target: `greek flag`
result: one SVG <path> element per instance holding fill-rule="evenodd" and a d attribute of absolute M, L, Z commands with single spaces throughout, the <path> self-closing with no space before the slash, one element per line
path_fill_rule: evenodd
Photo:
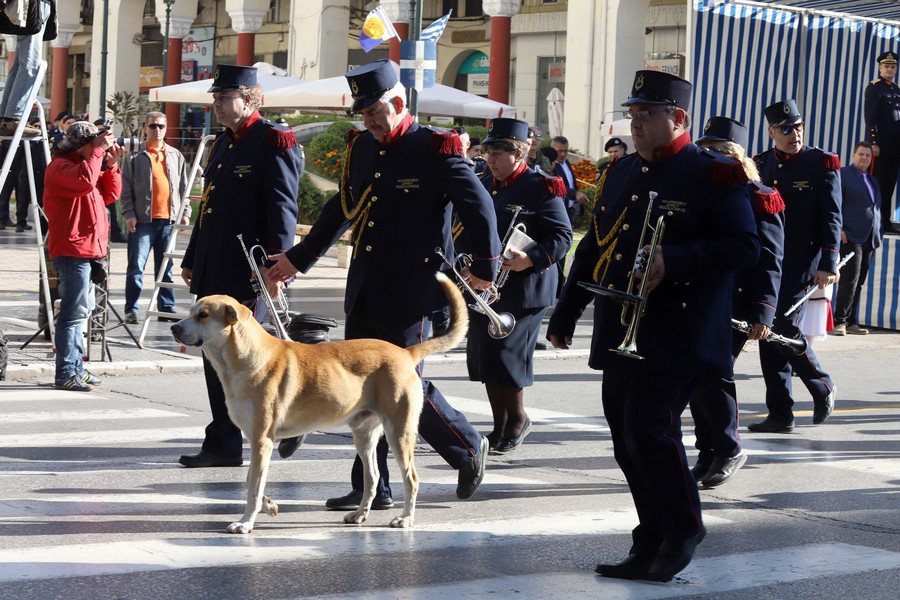
<path fill-rule="evenodd" d="M 445 28 L 452 13 L 452 9 L 448 14 L 438 19 L 422 30 L 420 37 L 420 41 L 437 42 L 441 36 Z"/>
<path fill-rule="evenodd" d="M 436 80 L 436 64 L 437 44 L 432 41 L 401 41 L 400 48 L 400 81 L 404 86 L 421 91 L 426 88 L 434 87 Z"/>

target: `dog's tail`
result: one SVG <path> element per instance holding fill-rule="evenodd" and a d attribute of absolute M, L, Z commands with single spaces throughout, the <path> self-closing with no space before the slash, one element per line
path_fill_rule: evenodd
<path fill-rule="evenodd" d="M 446 334 L 407 348 L 414 358 L 416 363 L 420 362 L 424 357 L 430 354 L 447 351 L 457 346 L 464 338 L 468 328 L 468 309 L 462 293 L 455 283 L 439 270 L 435 276 L 447 296 L 450 306 L 450 327 Z"/>

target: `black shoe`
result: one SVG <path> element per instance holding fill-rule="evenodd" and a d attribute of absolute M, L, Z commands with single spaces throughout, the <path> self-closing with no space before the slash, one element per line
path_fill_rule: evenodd
<path fill-rule="evenodd" d="M 813 424 L 823 424 L 833 412 L 835 399 L 836 386 L 833 386 L 826 398 L 823 404 L 814 408 L 813 419 Z"/>
<path fill-rule="evenodd" d="M 701 526 L 700 531 L 694 536 L 685 540 L 676 542 L 664 541 L 648 569 L 643 579 L 661 582 L 668 582 L 688 565 L 691 560 L 697 545 L 703 540 L 706 534 L 705 528 Z"/>
<path fill-rule="evenodd" d="M 293 455 L 298 448 L 302 445 L 308 434 L 304 434 L 300 436 L 285 438 L 280 441 L 278 447 L 278 453 L 281 458 L 288 458 Z"/>
<path fill-rule="evenodd" d="M 326 501 L 326 507 L 332 510 L 345 511 L 350 511 L 357 510 L 362 500 L 362 490 L 353 490 L 348 495 L 341 497 L 331 498 Z M 376 497 L 373 500 L 371 510 L 387 510 L 392 508 L 394 504 L 392 498 L 385 493 L 376 493 Z"/>
<path fill-rule="evenodd" d="M 733 457 L 715 457 L 706 473 L 702 478 L 702 485 L 706 488 L 713 488 L 725 483 L 743 466 L 747 459 L 746 453 L 742 450 L 739 454 Z"/>
<path fill-rule="evenodd" d="M 15 227 L 13 226 L 17 225 L 8 218 L 2 221 L 2 225 L 5 227 Z"/>
<path fill-rule="evenodd" d="M 499 442 L 501 438 L 501 434 L 497 431 L 493 431 L 486 436 L 485 436 L 488 441 L 489 446 L 489 450 L 494 450 Z"/>
<path fill-rule="evenodd" d="M 641 553 L 635 552 L 629 554 L 627 558 L 620 563 L 612 564 L 598 564 L 595 568 L 595 572 L 604 577 L 633 580 L 645 579 L 650 566 L 655 556 L 655 552 L 649 552 Z"/>
<path fill-rule="evenodd" d="M 495 454 L 505 454 L 515 449 L 522 444 L 525 438 L 530 431 L 532 424 L 531 419 L 526 417 L 526 421 L 519 435 L 513 438 L 509 437 L 501 438 L 494 449 Z"/>
<path fill-rule="evenodd" d="M 16 225 L 16 232 L 20 233 L 34 229 L 33 228 L 33 227 L 29 225 L 24 223 L 21 223 Z"/>
<path fill-rule="evenodd" d="M 158 316 L 157 319 L 158 322 L 177 322 L 182 320 L 175 315 L 175 311 L 160 311 L 169 314 L 174 315 L 170 317 L 166 316 Z"/>
<path fill-rule="evenodd" d="M 125 323 L 131 325 L 138 325 L 139 321 L 135 312 L 127 312 L 125 316 Z"/>
<path fill-rule="evenodd" d="M 186 467 L 191 468 L 222 467 L 234 467 L 243 465 L 242 457 L 229 457 L 211 453 L 201 450 L 198 454 L 192 455 L 182 455 L 179 460 L 180 464 Z"/>
<path fill-rule="evenodd" d="M 699 483 L 710 469 L 714 459 L 714 455 L 701 453 L 694 467 L 690 469 L 696 481 Z"/>
<path fill-rule="evenodd" d="M 535 349 L 536 351 L 541 350 L 541 351 L 549 349 L 546 343 L 539 341 L 535 343 Z"/>
<path fill-rule="evenodd" d="M 788 433 L 793 431 L 793 422 L 787 423 L 773 419 L 770 417 L 759 423 L 750 424 L 747 429 L 752 432 L 763 433 Z"/>
<path fill-rule="evenodd" d="M 474 457 L 460 468 L 458 474 L 458 485 L 456 493 L 459 499 L 466 499 L 474 495 L 481 484 L 484 476 L 486 459 L 489 449 L 489 443 L 486 437 L 482 437 L 479 448 Z"/>

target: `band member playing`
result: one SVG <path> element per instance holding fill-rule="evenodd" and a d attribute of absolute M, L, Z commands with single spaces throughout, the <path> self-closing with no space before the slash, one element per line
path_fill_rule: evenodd
<path fill-rule="evenodd" d="M 526 247 L 507 246 L 498 282 L 500 297 L 491 307 L 498 312 L 509 312 L 515 319 L 515 327 L 508 336 L 496 340 L 488 333 L 489 317 L 476 310 L 470 311 L 470 325 L 467 344 L 467 363 L 470 380 L 484 382 L 493 413 L 494 430 L 487 436 L 492 452 L 505 454 L 520 446 L 532 427 L 524 408 L 524 388 L 533 384 L 533 354 L 545 312 L 555 300 L 559 274 L 556 264 L 564 258 L 572 243 L 572 232 L 564 202 L 565 186 L 561 179 L 529 168 L 525 162 L 529 144 L 527 122 L 506 118 L 492 119 L 482 146 L 490 172 L 481 179 L 492 198 L 497 217 L 498 233 L 514 243 L 520 238 L 524 227 Z M 464 251 L 467 243 L 464 230 L 456 246 Z"/>
<path fill-rule="evenodd" d="M 736 361 L 748 339 L 761 340 L 767 337 L 774 322 L 778 291 L 780 285 L 784 235 L 784 202 L 777 190 L 765 186 L 759 182 L 759 174 L 753 161 L 745 155 L 749 135 L 746 126 L 727 117 L 717 116 L 708 119 L 697 145 L 712 152 L 737 159 L 750 180 L 747 184 L 761 246 L 759 259 L 754 266 L 736 273 L 732 296 L 732 318 L 748 322 L 753 327 L 749 334 L 732 329 L 732 359 Z M 746 461 L 746 454 L 742 448 L 738 431 L 738 408 L 735 381 L 731 378 L 709 377 L 704 379 L 691 401 L 690 406 L 695 426 L 696 447 L 701 453 L 692 471 L 697 481 L 707 488 L 716 487 L 726 482 Z"/>
<path fill-rule="evenodd" d="M 705 535 L 696 483 L 687 465 L 682 439 L 680 416 L 703 377 L 731 378 L 731 291 L 734 271 L 754 265 L 760 248 L 746 188 L 746 177 L 738 161 L 701 150 L 689 140 L 691 84 L 677 76 L 655 71 L 637 71 L 626 105 L 636 152 L 614 163 L 607 171 L 593 212 L 590 230 L 578 245 L 567 281 L 549 323 L 548 338 L 556 348 L 568 348 L 578 319 L 589 302 L 594 299 L 594 328 L 589 366 L 603 371 L 602 402 L 613 443 L 615 457 L 629 485 L 639 518 L 629 555 L 619 564 L 599 564 L 595 570 L 604 577 L 668 581 L 689 564 L 695 549 Z M 636 256 L 641 248 L 654 251 L 648 266 L 632 279 Z M 596 296 L 581 286 L 582 281 L 593 286 Z M 639 359 L 630 351 L 635 344 Z"/>

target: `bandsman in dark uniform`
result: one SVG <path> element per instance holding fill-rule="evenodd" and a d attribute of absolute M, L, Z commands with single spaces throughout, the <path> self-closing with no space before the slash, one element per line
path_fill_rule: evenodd
<path fill-rule="evenodd" d="M 474 237 L 472 265 L 465 273 L 474 289 L 487 289 L 493 280 L 500 251 L 495 218 L 490 198 L 463 158 L 459 135 L 419 126 L 406 108 L 405 91 L 389 61 L 381 60 L 354 69 L 346 75 L 354 100 L 353 111 L 361 113 L 367 132 L 352 131 L 348 138 L 346 164 L 338 192 L 327 202 L 319 218 L 303 241 L 278 258 L 266 277 L 273 281 L 287 281 L 299 271 L 305 273 L 346 230 L 352 228 L 353 258 L 348 272 L 345 301 L 346 339 L 377 338 L 408 348 L 428 338 L 433 313 L 448 304 L 433 274 L 443 266 L 434 249 L 439 246 L 448 257 L 454 256 L 450 228 L 451 208 Z M 463 500 L 474 494 L 483 479 L 488 442 L 461 413 L 454 409 L 430 381 L 423 379 L 425 402 L 418 429 L 425 440 L 458 472 L 457 496 Z M 372 509 L 386 509 L 393 505 L 387 467 L 387 445 L 383 437 L 378 446 L 379 483 Z M 356 510 L 362 498 L 362 464 L 358 456 L 351 475 L 352 493 L 326 501 L 327 507 L 338 510 Z"/>
<path fill-rule="evenodd" d="M 746 188 L 746 175 L 738 162 L 701 149 L 690 141 L 688 109 L 692 84 L 676 76 L 656 71 L 637 71 L 627 106 L 636 153 L 623 158 L 609 168 L 597 198 L 589 232 L 578 246 L 564 289 L 550 320 L 548 337 L 556 348 L 568 348 L 577 321 L 587 304 L 594 298 L 594 328 L 589 366 L 603 371 L 602 402 L 613 442 L 615 457 L 628 482 L 639 518 L 628 557 L 619 564 L 599 564 L 595 571 L 606 577 L 667 581 L 687 566 L 705 533 L 696 483 L 688 467 L 681 432 L 680 416 L 703 377 L 731 378 L 731 293 L 734 271 L 750 267 L 758 260 L 759 242 Z M 643 318 L 637 323 L 633 311 L 622 304 L 640 244 L 649 247 L 650 233 L 640 242 L 651 199 L 649 223 L 653 228 L 662 215 L 666 231 L 647 270 Z M 626 336 L 624 321 L 639 328 L 635 346 L 643 360 L 613 352 Z M 579 285 L 583 281 L 594 285 L 597 297 Z"/>
<path fill-rule="evenodd" d="M 878 55 L 879 76 L 867 85 L 864 95 L 864 116 L 867 140 L 873 144 L 874 164 L 874 173 L 880 184 L 882 195 L 881 215 L 885 233 L 900 233 L 900 229 L 892 224 L 894 214 L 892 202 L 900 168 L 900 88 L 895 81 L 897 70 L 898 55 L 894 52 L 888 51 Z"/>
<path fill-rule="evenodd" d="M 297 220 L 297 192 L 303 167 L 298 146 L 290 128 L 270 122 L 260 117 L 258 109 L 262 91 L 257 82 L 255 67 L 218 65 L 211 89 L 216 118 L 225 128 L 213 142 L 204 174 L 205 184 L 199 211 L 182 264 L 182 277 L 198 297 L 225 293 L 254 309 L 257 299 L 251 284 L 251 270 L 236 235 L 241 234 L 247 247 L 259 244 L 270 254 L 280 253 L 293 244 Z M 222 385 L 210 363 L 204 358 L 203 363 L 213 420 L 207 427 L 202 449 L 198 454 L 181 456 L 180 463 L 187 467 L 235 466 L 242 464 L 242 434 L 228 417 Z M 269 291 L 274 298 L 279 288 L 272 283 Z"/>
<path fill-rule="evenodd" d="M 779 190 L 785 204 L 784 258 L 782 264 L 782 276 L 773 331 L 784 337 L 801 340 L 805 339 L 799 327 L 805 305 L 785 318 L 786 311 L 804 296 L 809 286 L 815 284 L 821 289 L 834 282 L 839 254 L 842 221 L 841 212 L 840 163 L 838 155 L 803 144 L 804 123 L 793 99 L 775 103 L 765 109 L 769 135 L 774 141 L 775 147 L 755 157 L 763 183 Z M 834 408 L 835 386 L 818 361 L 811 347 L 801 356 L 781 345 L 766 343 L 760 345 L 759 354 L 766 389 L 767 419 L 747 426 L 751 432 L 784 433 L 792 431 L 794 423 L 792 385 L 792 372 L 797 374 L 812 395 L 814 404 L 813 424 L 823 424 Z"/>
<path fill-rule="evenodd" d="M 489 334 L 489 318 L 472 309 L 467 344 L 467 366 L 470 380 L 484 382 L 492 410 L 494 425 L 488 438 L 492 452 L 503 455 L 517 448 L 529 433 L 532 423 L 524 408 L 524 388 L 533 385 L 533 356 L 545 313 L 555 301 L 559 274 L 557 265 L 565 256 L 572 243 L 572 232 L 564 202 L 565 185 L 560 178 L 528 167 L 526 157 L 530 145 L 527 122 L 515 119 L 497 118 L 492 120 L 482 145 L 490 172 L 482 178 L 482 183 L 492 198 L 499 234 L 508 240 L 501 269 L 506 271 L 498 280 L 500 298 L 490 306 L 495 312 L 512 314 L 516 325 L 508 336 L 496 339 Z M 456 247 L 464 251 L 471 244 L 464 229 Z M 523 227 L 527 240 L 512 230 L 514 226 Z"/>
<path fill-rule="evenodd" d="M 594 181 L 599 181 L 610 164 L 622 158 L 627 155 L 628 148 L 627 143 L 618 137 L 614 137 L 607 141 L 604 147 L 607 156 L 600 160 L 597 165 L 597 173 Z"/>
<path fill-rule="evenodd" d="M 749 334 L 732 329 L 732 360 L 736 361 L 748 339 L 761 340 L 767 337 L 774 322 L 778 291 L 780 286 L 784 236 L 784 203 L 778 191 L 763 185 L 753 160 L 746 156 L 746 148 L 749 136 L 747 128 L 742 123 L 726 117 L 718 116 L 709 118 L 697 145 L 708 150 L 740 161 L 749 180 L 747 186 L 760 241 L 760 256 L 755 266 L 736 272 L 732 295 L 732 318 L 749 323 L 752 328 Z M 691 401 L 690 406 L 695 426 L 696 447 L 699 451 L 699 458 L 692 470 L 696 480 L 706 488 L 716 487 L 726 482 L 746 461 L 738 431 L 738 406 L 735 382 L 732 378 L 709 377 L 704 379 Z"/>

